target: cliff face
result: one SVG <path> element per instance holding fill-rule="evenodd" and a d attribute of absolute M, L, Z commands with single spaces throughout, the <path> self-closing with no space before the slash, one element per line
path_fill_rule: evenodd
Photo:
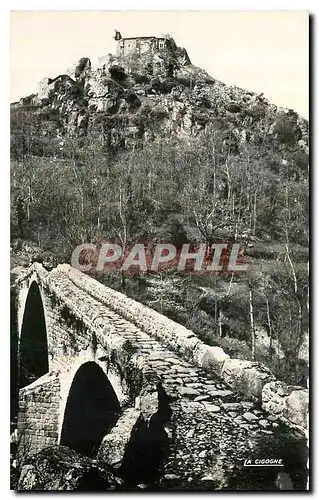
<path fill-rule="evenodd" d="M 143 54 L 133 52 L 124 56 L 109 55 L 100 59 L 100 67 L 93 69 L 89 58 L 82 58 L 77 65 L 74 77 L 67 75 L 60 75 L 53 79 L 46 79 L 41 82 L 38 94 L 22 98 L 19 103 L 14 103 L 13 108 L 28 107 L 35 114 L 44 115 L 50 120 L 50 110 L 54 117 L 59 135 L 77 136 L 86 134 L 93 128 L 101 130 L 109 145 L 116 147 L 127 147 L 137 141 L 154 140 L 158 137 L 184 137 L 195 136 L 207 128 L 220 130 L 223 134 L 225 143 L 236 151 L 242 142 L 250 141 L 258 144 L 270 139 L 279 145 L 293 145 L 304 152 L 308 153 L 308 122 L 292 110 L 283 109 L 271 104 L 263 95 L 228 86 L 210 76 L 203 70 L 192 64 L 185 49 L 176 46 L 172 38 L 169 46 L 161 50 L 149 51 Z"/>

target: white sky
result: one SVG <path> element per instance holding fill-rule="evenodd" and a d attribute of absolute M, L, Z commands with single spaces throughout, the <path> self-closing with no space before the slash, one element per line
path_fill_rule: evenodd
<path fill-rule="evenodd" d="M 87 55 L 94 63 L 99 57 L 115 50 L 115 43 L 113 39 L 114 29 L 120 30 L 123 37 L 171 34 L 178 45 L 186 48 L 193 64 L 203 68 L 212 76 L 230 85 L 236 85 L 245 89 L 263 93 L 271 102 L 280 106 L 292 108 L 308 119 L 309 55 L 308 12 L 303 11 L 100 11 L 17 11 L 11 13 L 11 102 L 37 91 L 37 82 L 46 77 L 54 77 L 64 72 L 82 57 Z"/>

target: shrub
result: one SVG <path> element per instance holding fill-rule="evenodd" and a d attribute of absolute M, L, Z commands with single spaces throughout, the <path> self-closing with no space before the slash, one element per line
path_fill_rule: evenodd
<path fill-rule="evenodd" d="M 276 118 L 274 132 L 277 136 L 280 142 L 284 143 L 289 144 L 296 142 L 302 138 L 302 133 L 300 128 L 296 122 L 295 116 L 283 114 L 279 114 Z"/>
<path fill-rule="evenodd" d="M 150 80 L 148 76 L 144 74 L 134 73 L 132 73 L 132 76 L 137 84 L 144 84 L 149 83 Z"/>
<path fill-rule="evenodd" d="M 109 71 L 110 73 L 112 78 L 116 81 L 122 82 L 126 77 L 127 76 L 124 69 L 125 68 L 115 65 L 111 67 L 110 66 Z"/>
<path fill-rule="evenodd" d="M 163 120 L 163 119 L 168 117 L 169 115 L 167 111 L 164 106 L 160 105 L 158 105 L 151 109 L 151 117 L 156 120 Z"/>
<path fill-rule="evenodd" d="M 81 74 L 89 62 L 89 66 L 91 64 L 90 61 L 91 60 L 87 57 L 82 57 L 79 61 L 78 65 L 76 66 L 75 73 L 75 78 L 78 78 Z"/>

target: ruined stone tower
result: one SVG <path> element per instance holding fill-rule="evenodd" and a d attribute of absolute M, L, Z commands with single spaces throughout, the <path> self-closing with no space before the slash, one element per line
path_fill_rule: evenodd
<path fill-rule="evenodd" d="M 144 37 L 134 37 L 122 38 L 120 31 L 115 31 L 115 35 L 114 38 L 117 43 L 116 55 L 119 57 L 124 56 L 135 54 L 142 55 L 171 48 L 173 42 L 169 38 L 163 37 L 148 36 Z"/>

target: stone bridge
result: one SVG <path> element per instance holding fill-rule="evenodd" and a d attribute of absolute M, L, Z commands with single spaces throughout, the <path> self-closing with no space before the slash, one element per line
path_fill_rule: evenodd
<path fill-rule="evenodd" d="M 19 343 L 19 404 L 18 417 L 19 455 L 36 452 L 51 445 L 61 444 L 89 457 L 94 457 L 111 465 L 121 477 L 133 484 L 159 484 L 162 489 L 275 489 L 281 473 L 288 473 L 295 489 L 305 489 L 307 481 L 307 451 L 306 436 L 308 390 L 276 381 L 268 369 L 259 363 L 231 359 L 221 348 L 207 346 L 191 331 L 149 308 L 102 284 L 64 263 L 49 272 L 37 262 L 19 275 L 13 286 L 16 326 Z M 257 459 L 282 459 L 282 467 L 247 467 L 244 460 Z"/>

